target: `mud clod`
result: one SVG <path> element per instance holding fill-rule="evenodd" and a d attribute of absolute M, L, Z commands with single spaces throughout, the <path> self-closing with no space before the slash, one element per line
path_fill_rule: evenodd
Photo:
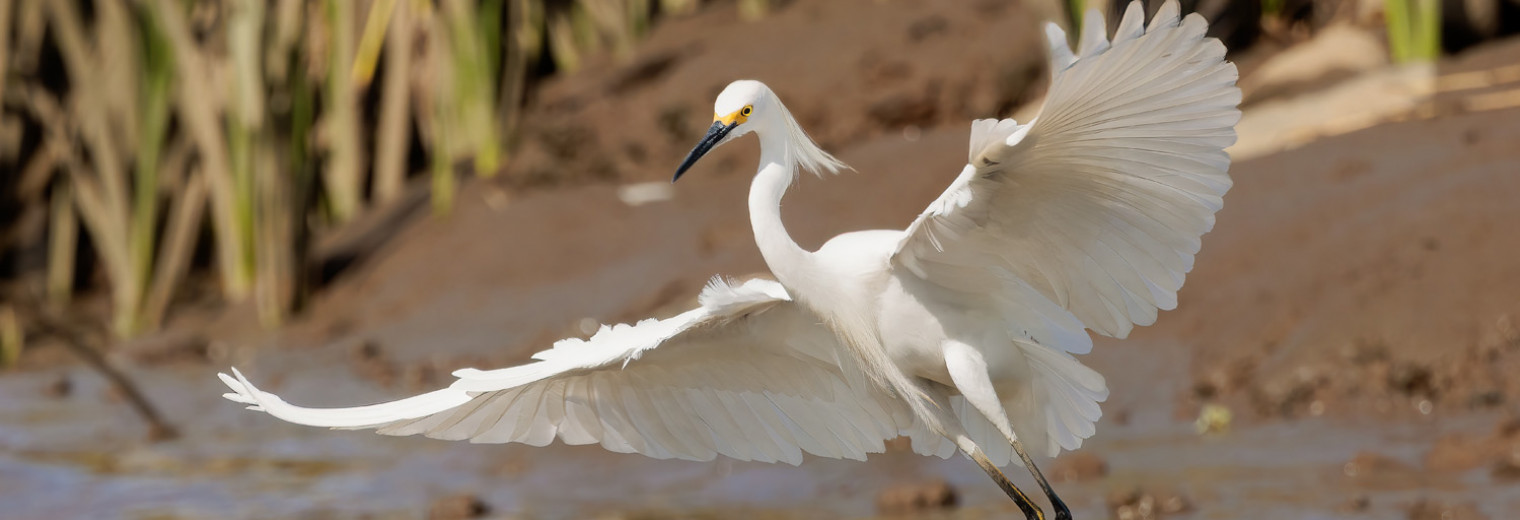
<path fill-rule="evenodd" d="M 1111 518 L 1122 520 L 1157 520 L 1186 513 L 1193 509 L 1191 502 L 1178 492 L 1168 490 L 1162 491 L 1147 491 L 1137 487 L 1117 489 L 1108 496 L 1107 502 Z"/>
<path fill-rule="evenodd" d="M 42 394 L 47 397 L 53 399 L 63 399 L 68 397 L 73 394 L 74 386 L 72 380 L 65 374 L 60 374 L 55 378 L 42 386 L 41 390 Z"/>
<path fill-rule="evenodd" d="M 434 500 L 429 507 L 428 514 L 428 520 L 460 520 L 483 517 L 490 513 L 491 507 L 476 495 L 465 493 L 452 495 Z"/>

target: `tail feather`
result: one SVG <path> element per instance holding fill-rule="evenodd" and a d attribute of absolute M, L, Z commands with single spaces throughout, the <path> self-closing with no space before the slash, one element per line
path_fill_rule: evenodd
<path fill-rule="evenodd" d="M 1078 449 L 1084 440 L 1095 433 L 1095 423 L 1102 415 L 1099 404 L 1108 398 L 1108 388 L 1102 375 L 1081 363 L 1068 353 L 1033 344 L 1019 343 L 1028 360 L 1033 376 L 1031 387 L 1040 406 L 1023 408 L 1018 416 L 1009 409 L 1010 419 L 1017 433 L 1021 423 L 1045 424 L 1043 453 L 1053 457 L 1063 449 L 1070 450 Z M 1034 452 L 1041 452 L 1039 444 L 1027 443 Z"/>
<path fill-rule="evenodd" d="M 1016 342 L 1017 346 L 1025 355 L 1032 376 L 1020 390 L 1002 397 L 1005 412 L 1016 435 L 1032 456 L 1056 456 L 1063 450 L 1076 450 L 1096 432 L 1095 424 L 1102 414 L 1099 404 L 1107 399 L 1108 389 L 1102 375 L 1082 364 L 1068 353 L 1032 343 Z M 998 466 L 1022 463 L 996 428 L 985 418 L 969 406 L 963 406 L 965 400 L 958 396 L 952 398 L 955 410 L 969 436 L 986 451 L 989 459 Z"/>

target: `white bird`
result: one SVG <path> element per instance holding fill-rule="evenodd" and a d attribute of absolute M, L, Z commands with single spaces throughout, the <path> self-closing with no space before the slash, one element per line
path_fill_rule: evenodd
<path fill-rule="evenodd" d="M 711 148 L 753 132 L 761 143 L 761 160 L 748 200 L 755 240 L 776 281 L 712 282 L 701 292 L 699 307 L 668 319 L 603 327 L 588 339 L 562 339 L 528 364 L 497 370 L 461 369 L 450 387 L 402 400 L 353 408 L 300 408 L 258 389 L 239 373 L 219 375 L 234 392 L 225 397 L 292 423 L 484 443 L 599 444 L 608 450 L 687 460 L 736 459 L 800 464 L 804 452 L 823 457 L 859 459 L 885 450 L 884 441 L 905 434 L 917 453 L 947 457 L 958 451 L 975 460 L 1032 519 L 1044 514 L 997 469 L 1014 461 L 1028 467 L 1061 519 L 1071 515 L 1040 475 L 1028 453 L 1051 457 L 1091 436 L 1108 391 L 1104 378 L 1072 357 L 1092 349 L 1087 330 L 1119 339 L 1177 305 L 1176 294 L 1232 182 L 1227 173 L 1241 96 L 1223 44 L 1205 36 L 1206 22 L 1197 13 L 1181 18 L 1176 1 L 1168 1 L 1145 27 L 1139 2 L 1130 4 L 1110 42 L 1100 13 L 1088 11 L 1077 53 L 1069 50 L 1062 29 L 1047 23 L 1053 78 L 1040 115 L 1028 124 L 989 119 L 973 122 L 968 163 L 946 191 L 905 229 L 840 234 L 813 253 L 798 246 L 783 227 L 779 203 L 800 169 L 834 173 L 844 165 L 815 145 L 768 87 L 756 81 L 734 81 L 717 97 L 711 129 L 676 171 L 677 179 Z"/>

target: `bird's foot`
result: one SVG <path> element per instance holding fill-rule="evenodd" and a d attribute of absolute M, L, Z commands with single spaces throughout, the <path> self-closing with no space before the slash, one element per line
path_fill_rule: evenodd
<path fill-rule="evenodd" d="M 1072 516 L 1066 505 L 1057 501 L 1052 507 L 1055 513 L 1054 518 L 1057 520 L 1072 520 Z"/>

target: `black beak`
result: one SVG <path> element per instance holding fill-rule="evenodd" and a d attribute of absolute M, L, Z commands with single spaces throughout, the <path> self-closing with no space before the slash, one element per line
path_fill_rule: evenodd
<path fill-rule="evenodd" d="M 726 137 L 738 124 L 737 122 L 727 125 L 719 121 L 715 121 L 702 139 L 689 153 L 681 164 L 673 177 L 672 182 L 677 180 L 704 155 Z"/>

